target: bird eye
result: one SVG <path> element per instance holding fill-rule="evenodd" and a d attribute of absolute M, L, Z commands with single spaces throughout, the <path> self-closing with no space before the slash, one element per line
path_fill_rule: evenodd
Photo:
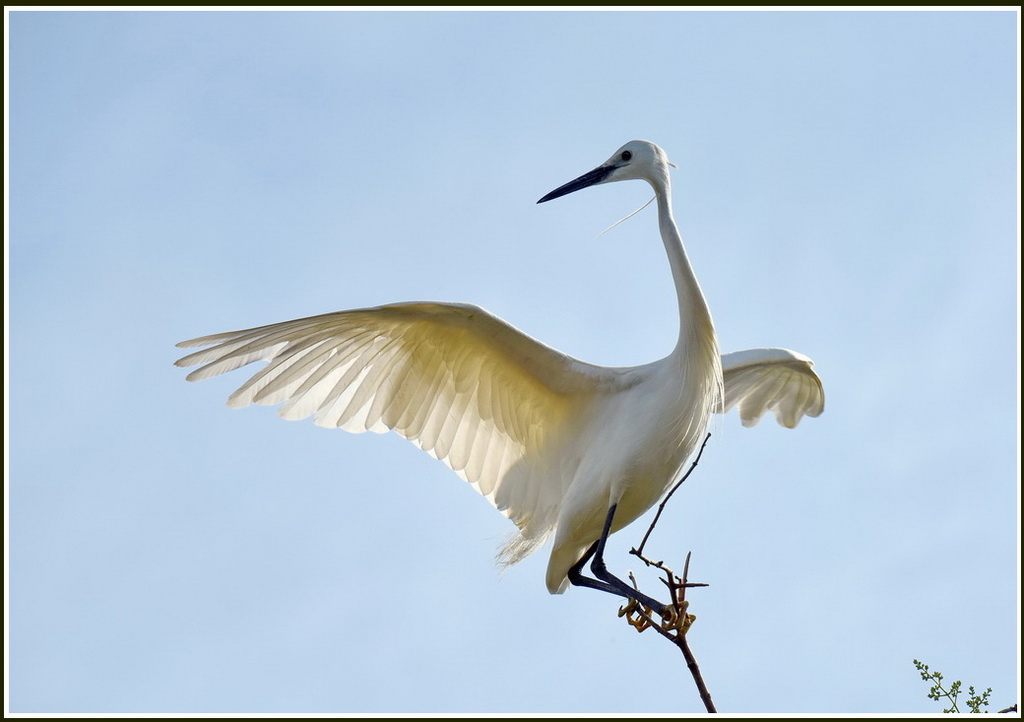
<path fill-rule="evenodd" d="M 631 152 L 627 150 L 628 151 L 623 151 L 620 156 L 623 161 L 628 161 L 632 158 L 632 154 Z"/>

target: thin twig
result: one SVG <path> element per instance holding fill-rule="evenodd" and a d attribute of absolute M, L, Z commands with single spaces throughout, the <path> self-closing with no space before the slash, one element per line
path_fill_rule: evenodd
<path fill-rule="evenodd" d="M 706 436 L 699 450 L 690 467 L 680 480 L 671 489 L 659 505 L 655 516 L 650 526 L 644 535 L 638 549 L 629 552 L 641 557 L 644 548 L 650 535 L 653 531 L 667 503 L 675 492 L 687 479 L 696 467 L 707 444 L 711 436 L 710 431 Z"/>
<path fill-rule="evenodd" d="M 704 703 L 707 712 L 712 713 L 717 712 L 709 691 L 706 686 L 695 658 L 689 646 L 685 635 L 682 635 L 672 641 L 680 648 L 692 676 L 698 688 L 701 698 Z"/>
<path fill-rule="evenodd" d="M 717 711 L 703 678 L 695 658 L 688 644 L 685 633 L 679 633 L 674 641 L 683 654 L 707 711 L 712 714 Z M 689 551 L 685 561 L 681 587 L 684 597 L 688 582 L 688 571 L 691 554 Z M 685 615 L 685 605 L 679 610 Z M 705 445 L 710 435 L 705 440 Z"/>

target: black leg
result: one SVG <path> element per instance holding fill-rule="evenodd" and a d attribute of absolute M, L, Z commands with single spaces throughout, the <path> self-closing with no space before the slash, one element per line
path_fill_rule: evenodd
<path fill-rule="evenodd" d="M 608 570 L 603 558 L 604 550 L 616 508 L 614 504 L 609 510 L 600 538 L 568 572 L 568 578 L 572 584 L 596 589 L 634 600 L 650 608 L 658 614 L 664 616 L 666 606 L 643 594 L 613 575 Z M 581 570 L 592 557 L 591 568 L 597 579 L 584 576 Z"/>
<path fill-rule="evenodd" d="M 619 594 L 618 590 L 606 583 L 582 574 L 582 569 L 593 556 L 597 548 L 599 542 L 595 542 L 587 551 L 576 564 L 571 567 L 567 575 L 571 584 L 578 586 L 588 587 L 615 594 Z"/>

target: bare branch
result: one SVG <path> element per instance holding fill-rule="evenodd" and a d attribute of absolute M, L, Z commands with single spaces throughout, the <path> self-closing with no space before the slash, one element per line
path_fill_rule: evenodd
<path fill-rule="evenodd" d="M 643 551 L 670 498 L 695 469 L 710 438 L 708 433 L 688 470 L 666 495 L 659 505 L 653 521 L 644 535 L 638 548 L 631 549 L 630 553 L 636 556 L 647 565 L 661 571 L 665 576 L 659 580 L 669 589 L 671 602 L 666 608 L 660 621 L 654 621 L 652 608 L 639 604 L 634 598 L 618 610 L 618 616 L 625 617 L 627 622 L 639 632 L 652 628 L 675 645 L 681 651 L 707 711 L 713 713 L 717 711 L 709 691 L 704 681 L 698 664 L 687 641 L 686 635 L 696 616 L 687 612 L 689 604 L 685 597 L 687 588 L 708 586 L 707 584 L 688 582 L 688 574 L 691 554 L 687 553 L 682 577 L 677 576 L 663 561 L 654 561 L 644 556 Z M 635 589 L 640 592 L 635 577 L 630 571 L 629 578 Z"/>
<path fill-rule="evenodd" d="M 667 609 L 667 613 L 660 622 L 654 621 L 651 608 L 643 607 L 633 600 L 619 610 L 619 616 L 625 616 L 629 624 L 641 632 L 648 628 L 653 628 L 661 635 L 673 643 L 682 653 L 707 711 L 712 713 L 717 712 L 709 690 L 703 679 L 699 666 L 687 640 L 686 634 L 696 617 L 687 613 L 689 602 L 685 600 L 685 590 L 690 587 L 709 586 L 706 584 L 689 582 L 687 578 L 690 556 L 688 552 L 684 568 L 683 578 L 678 577 L 662 562 L 652 562 L 641 556 L 645 562 L 665 572 L 667 578 L 660 580 L 667 585 L 672 596 L 672 603 Z M 631 573 L 630 578 L 635 587 L 637 582 Z"/>

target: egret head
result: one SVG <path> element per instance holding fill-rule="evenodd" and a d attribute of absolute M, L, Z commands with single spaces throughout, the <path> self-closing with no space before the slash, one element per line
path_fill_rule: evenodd
<path fill-rule="evenodd" d="M 620 148 L 605 162 L 593 170 L 557 188 L 540 199 L 537 203 L 542 203 L 590 186 L 609 182 L 634 179 L 647 180 L 656 191 L 668 189 L 668 168 L 671 164 L 663 150 L 655 144 L 644 140 L 635 140 L 627 143 Z"/>

